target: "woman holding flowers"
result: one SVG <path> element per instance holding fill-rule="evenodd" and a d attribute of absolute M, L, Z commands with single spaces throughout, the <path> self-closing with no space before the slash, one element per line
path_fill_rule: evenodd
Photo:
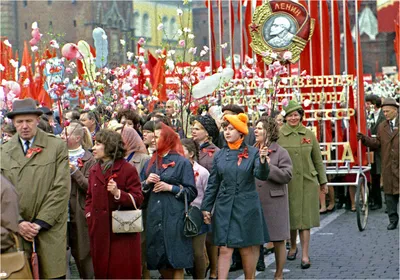
<path fill-rule="evenodd" d="M 141 173 L 142 185 L 143 191 L 148 201 L 146 219 L 147 268 L 150 270 L 159 270 L 164 279 L 184 279 L 184 269 L 193 267 L 193 259 L 192 238 L 187 238 L 184 234 L 184 212 L 185 206 L 184 202 L 186 194 L 188 203 L 190 203 L 197 197 L 197 192 L 192 165 L 184 156 L 184 152 L 179 137 L 173 129 L 160 122 L 156 122 L 154 134 L 156 149 L 151 158 L 145 165 Z"/>
<path fill-rule="evenodd" d="M 259 150 L 244 143 L 244 136 L 248 134 L 248 118 L 245 114 L 241 113 L 237 115 L 226 115 L 222 124 L 226 145 L 215 155 L 213 166 L 205 196 L 201 206 L 206 224 L 210 224 L 212 219 L 213 237 L 214 245 L 221 247 L 218 262 L 218 278 L 227 279 L 232 255 L 234 248 L 238 248 L 242 258 L 243 267 L 246 279 L 254 279 L 259 252 L 259 246 L 268 242 L 268 233 L 256 187 L 255 178 L 262 180 L 267 180 L 269 171 L 267 160 L 267 149 Z M 214 207 L 214 213 L 211 218 L 211 211 Z"/>
<path fill-rule="evenodd" d="M 95 144 L 93 147 L 93 157 L 99 161 L 90 170 L 88 191 L 86 201 L 85 212 L 89 230 L 91 254 L 93 261 L 95 279 L 141 279 L 141 271 L 140 233 L 113 233 L 112 228 L 112 212 L 118 209 L 123 210 L 135 210 L 132 198 L 139 209 L 143 199 L 140 180 L 136 168 L 126 161 L 124 158 L 126 151 L 120 134 L 114 131 L 104 129 L 98 132 L 95 137 Z"/>
<path fill-rule="evenodd" d="M 293 164 L 292 181 L 288 184 L 289 194 L 290 225 L 291 247 L 287 256 L 287 260 L 295 260 L 298 251 L 296 245 L 297 231 L 299 231 L 301 246 L 302 248 L 301 269 L 308 269 L 311 265 L 309 254 L 310 230 L 313 227 L 317 227 L 320 225 L 319 206 L 319 191 L 328 193 L 327 179 L 318 141 L 312 131 L 303 126 L 302 122 L 304 114 L 302 107 L 296 101 L 292 100 L 283 108 L 285 112 L 285 123 L 280 130 L 278 143 L 289 152 Z"/>
<path fill-rule="evenodd" d="M 290 181 L 292 177 L 292 163 L 288 152 L 275 142 L 279 139 L 279 125 L 273 117 L 262 117 L 257 123 L 255 130 L 256 144 L 254 146 L 260 149 L 267 148 L 268 152 L 267 160 L 269 164 L 270 171 L 267 181 L 256 180 L 257 189 L 263 209 L 265 218 L 268 228 L 270 240 L 273 242 L 275 254 L 276 270 L 274 277 L 276 279 L 283 279 L 283 272 L 286 256 L 285 240 L 290 238 L 289 210 L 288 193 L 288 189 L 287 185 Z M 259 263 L 265 266 L 263 252 L 263 247 L 260 251 L 260 256 Z"/>

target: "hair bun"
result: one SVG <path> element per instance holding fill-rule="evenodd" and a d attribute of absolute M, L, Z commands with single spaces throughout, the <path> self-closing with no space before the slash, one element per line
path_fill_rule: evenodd
<path fill-rule="evenodd" d="M 238 119 L 243 122 L 247 124 L 248 120 L 248 116 L 246 114 L 242 113 L 241 113 L 239 114 L 238 115 Z"/>

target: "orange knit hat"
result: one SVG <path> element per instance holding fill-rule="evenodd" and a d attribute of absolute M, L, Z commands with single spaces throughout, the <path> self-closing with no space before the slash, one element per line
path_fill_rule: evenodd
<path fill-rule="evenodd" d="M 226 115 L 224 116 L 224 120 L 228 121 L 234 128 L 245 135 L 249 134 L 248 133 L 248 125 L 247 127 L 248 118 L 246 114 L 241 113 L 237 115 Z"/>

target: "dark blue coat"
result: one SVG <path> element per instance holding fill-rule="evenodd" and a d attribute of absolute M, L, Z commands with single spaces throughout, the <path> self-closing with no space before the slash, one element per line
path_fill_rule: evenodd
<path fill-rule="evenodd" d="M 185 237 L 183 233 L 184 223 L 184 193 L 187 194 L 189 204 L 197 197 L 197 190 L 195 186 L 194 172 L 191 164 L 188 160 L 181 156 L 176 154 L 169 154 L 163 158 L 162 164 L 175 162 L 175 166 L 164 169 L 160 166 L 156 169 L 155 162 L 147 173 L 149 160 L 144 166 L 141 173 L 141 178 L 142 182 L 147 178 L 149 173 L 156 173 L 161 177 L 161 181 L 177 186 L 183 186 L 183 189 L 177 196 L 170 192 L 162 192 L 156 193 L 152 192 L 154 184 L 148 186 L 144 185 L 143 190 L 148 199 L 145 234 L 146 234 L 147 262 L 147 269 L 152 270 L 167 268 L 174 268 L 176 269 L 193 267 L 193 260 L 192 239 Z"/>
<path fill-rule="evenodd" d="M 226 146 L 217 153 L 214 158 L 212 171 L 201 207 L 202 210 L 211 212 L 215 204 L 214 212 L 212 217 L 213 239 L 213 243 L 217 246 L 226 246 L 232 248 L 240 248 L 267 243 L 269 239 L 268 233 L 255 183 L 255 178 L 265 181 L 268 177 L 269 171 L 269 167 L 267 163 L 261 164 L 259 160 L 259 154 L 258 149 L 243 143 L 239 150 L 231 150 Z M 243 152 L 247 146 L 248 152 L 248 158 L 243 158 L 241 163 L 238 167 L 238 155 Z"/>

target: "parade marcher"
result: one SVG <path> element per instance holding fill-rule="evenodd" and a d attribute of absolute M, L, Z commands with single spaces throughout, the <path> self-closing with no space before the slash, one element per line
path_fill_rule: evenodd
<path fill-rule="evenodd" d="M 171 126 L 174 130 L 175 131 L 179 133 L 179 132 L 182 128 L 182 124 L 180 120 L 177 117 L 177 113 L 178 109 L 177 102 L 174 100 L 168 100 L 166 103 L 165 113 L 168 118 L 169 118 L 171 125 Z"/>
<path fill-rule="evenodd" d="M 86 200 L 85 213 L 89 230 L 91 254 L 92 255 L 95 277 L 96 279 L 141 279 L 141 268 L 140 233 L 127 233 L 119 234 L 112 231 L 111 217 L 112 211 L 118 210 L 135 210 L 131 197 L 132 196 L 137 207 L 141 205 L 143 198 L 139 176 L 135 168 L 124 159 L 125 151 L 121 135 L 117 132 L 105 129 L 99 131 L 96 135 L 95 145 L 93 147 L 93 156 L 98 162 L 92 167 L 89 177 L 89 187 Z"/>
<path fill-rule="evenodd" d="M 382 209 L 381 179 L 381 153 L 378 149 L 373 152 L 373 162 L 371 165 L 371 172 L 370 170 L 371 178 L 371 190 L 370 197 L 373 204 L 369 209 L 374 210 Z M 366 96 L 365 100 L 367 109 L 369 108 L 371 113 L 368 121 L 370 132 L 373 137 L 376 137 L 378 131 L 378 127 L 380 123 L 384 122 L 386 119 L 382 109 L 381 110 L 382 101 L 380 97 L 376 95 L 371 94 Z"/>
<path fill-rule="evenodd" d="M 64 114 L 65 118 L 69 121 L 79 121 L 80 117 L 80 112 L 76 110 L 68 110 L 64 112 Z"/>
<path fill-rule="evenodd" d="M 87 151 L 88 144 L 91 144 L 91 136 L 87 128 L 82 126 L 79 122 L 74 121 L 67 126 L 61 136 L 66 142 L 68 147 L 70 171 L 71 177 L 71 191 L 69 207 L 69 229 L 68 233 L 72 256 L 73 256 L 81 278 L 84 279 L 94 279 L 94 274 L 92 260 L 90 253 L 90 243 L 87 223 L 85 217 L 85 205 L 86 195 L 88 188 L 88 182 L 89 172 L 91 168 L 96 162 L 91 153 Z"/>
<path fill-rule="evenodd" d="M 126 127 L 129 127 L 135 129 L 138 134 L 142 137 L 142 132 L 141 134 L 140 127 L 141 123 L 140 122 L 141 118 L 140 117 L 135 111 L 128 109 L 119 109 L 117 113 L 117 117 L 116 117 L 118 122 Z"/>
<path fill-rule="evenodd" d="M 197 143 L 191 139 L 185 139 L 181 140 L 184 150 L 185 157 L 189 160 L 193 167 L 195 178 L 195 182 L 198 194 L 195 200 L 191 204 L 191 206 L 195 206 L 200 209 L 204 197 L 204 193 L 208 183 L 209 176 L 209 172 L 204 167 L 197 163 L 199 155 L 199 151 Z M 192 243 L 193 243 L 194 262 L 193 279 L 204 279 L 206 271 L 206 260 L 204 252 L 205 245 L 207 233 L 210 231 L 210 225 L 203 224 L 200 232 L 197 236 L 193 237 Z"/>
<path fill-rule="evenodd" d="M 267 181 L 256 180 L 256 184 L 268 229 L 269 236 L 274 246 L 276 265 L 275 279 L 283 279 L 283 272 L 286 256 L 285 240 L 290 238 L 289 210 L 288 193 L 288 189 L 287 185 L 290 181 L 292 177 L 292 163 L 288 152 L 275 142 L 279 139 L 279 124 L 271 117 L 262 117 L 257 123 L 255 131 L 256 141 L 255 147 L 262 149 L 268 147 L 268 156 L 267 158 L 270 170 Z M 257 266 L 261 265 L 265 270 L 263 246 L 261 246 L 259 262 Z"/>
<path fill-rule="evenodd" d="M 149 158 L 149 155 L 147 154 L 147 150 L 142 140 L 136 130 L 132 129 L 134 128 L 124 126 L 122 129 L 121 135 L 124 142 L 126 151 L 125 159 L 135 167 L 139 175 L 144 165 Z"/>
<path fill-rule="evenodd" d="M 275 110 L 271 113 L 271 117 L 274 118 L 274 119 L 278 125 L 279 130 L 284 124 L 283 119 L 284 121 L 284 118 L 281 112 L 282 111 L 276 110 Z"/>
<path fill-rule="evenodd" d="M 244 113 L 244 109 L 239 106 L 234 104 L 229 104 L 223 107 L 222 106 L 222 110 L 223 116 L 228 115 L 237 115 L 241 113 L 245 114 Z M 249 129 L 248 127 L 249 132 L 246 136 L 245 134 L 244 140 L 245 144 L 252 146 L 255 144 L 255 139 L 254 130 L 251 126 Z M 218 143 L 217 147 L 221 148 L 225 146 L 224 145 L 226 142 L 223 132 L 220 132 Z"/>
<path fill-rule="evenodd" d="M 220 246 L 220 250 L 218 262 L 218 278 L 227 279 L 234 248 L 238 248 L 241 255 L 246 280 L 255 278 L 256 266 L 259 255 L 259 246 L 268 242 L 268 233 L 254 179 L 267 180 L 269 171 L 268 164 L 266 160 L 267 149 L 259 150 L 244 143 L 244 135 L 248 135 L 247 116 L 243 113 L 236 115 L 226 115 L 222 124 L 226 145 L 215 155 L 213 166 L 208 185 L 201 207 L 204 216 L 204 220 L 208 225 L 212 220 L 213 242 L 215 246 Z M 211 212 L 214 207 L 214 212 L 211 219 Z"/>
<path fill-rule="evenodd" d="M 126 154 L 125 159 L 135 167 L 139 174 L 150 157 L 147 153 L 147 150 L 142 140 L 137 132 L 133 128 L 124 126 L 121 133 L 123 140 L 125 144 Z M 142 263 L 142 279 L 150 279 L 150 273 L 147 268 L 146 253 L 146 241 L 145 237 L 146 225 L 144 222 L 144 230 L 141 234 L 141 241 Z M 143 209 L 143 203 L 142 206 L 142 214 L 144 218 L 146 214 L 146 209 Z"/>
<path fill-rule="evenodd" d="M 16 129 L 13 124 L 10 123 L 3 126 L 1 130 L 2 134 L 2 138 L 1 143 L 3 144 L 10 140 L 14 134 L 15 135 L 17 133 Z"/>
<path fill-rule="evenodd" d="M 5 253 L 13 247 L 15 243 L 14 239 L 10 233 L 18 234 L 18 221 L 19 217 L 18 202 L 18 197 L 15 189 L 13 185 L 2 175 L 0 175 L 1 191 L 1 240 L 0 238 L 1 253 Z"/>
<path fill-rule="evenodd" d="M 302 107 L 296 101 L 290 100 L 288 106 L 283 108 L 285 112 L 285 124 L 280 130 L 278 144 L 289 152 L 293 168 L 292 175 L 292 179 L 288 185 L 289 193 L 289 202 L 291 247 L 287 256 L 287 260 L 295 260 L 297 255 L 298 250 L 296 246 L 297 231 L 299 231 L 301 245 L 302 249 L 301 268 L 306 269 L 311 266 L 309 254 L 310 230 L 313 227 L 317 227 L 320 225 L 319 206 L 319 191 L 328 192 L 327 179 L 318 141 L 312 131 L 303 126 L 302 122 L 304 114 Z"/>
<path fill-rule="evenodd" d="M 143 143 L 146 145 L 149 156 L 150 155 L 151 157 L 156 149 L 155 145 L 154 136 L 155 122 L 153 121 L 149 121 L 145 123 L 143 127 Z"/>
<path fill-rule="evenodd" d="M 40 260 L 39 264 L 40 278 L 56 278 L 65 277 L 66 271 L 66 239 L 69 197 L 70 193 L 70 177 L 68 163 L 68 154 L 67 147 L 61 139 L 57 139 L 54 135 L 48 134 L 37 128 L 39 117 L 43 112 L 37 109 L 34 99 L 29 98 L 21 100 L 14 100 L 13 105 L 13 111 L 7 114 L 8 118 L 12 119 L 17 132 L 10 141 L 1 146 L 1 169 L 4 176 L 14 185 L 19 196 L 20 215 L 19 232 L 23 239 L 23 247 L 29 256 L 32 251 L 32 242 L 35 241 L 37 254 Z"/>
<path fill-rule="evenodd" d="M 184 269 L 193 267 L 193 256 L 192 239 L 185 236 L 183 231 L 184 227 L 184 202 L 186 194 L 188 203 L 190 203 L 197 197 L 197 190 L 195 185 L 194 174 L 191 163 L 184 156 L 183 148 L 180 142 L 179 137 L 173 129 L 158 121 L 155 125 L 155 140 L 157 149 L 153 154 L 152 158 L 146 163 L 141 173 L 142 185 L 143 191 L 148 200 L 146 220 L 147 268 L 150 270 L 158 270 L 164 279 L 183 279 L 184 275 Z"/>
<path fill-rule="evenodd" d="M 50 108 L 44 107 L 37 108 L 42 111 L 45 116 L 47 117 L 48 121 L 52 128 L 53 132 L 55 135 L 59 135 L 62 131 L 63 130 L 61 126 L 58 122 L 58 121 L 54 119 L 53 113 L 54 112 L 49 109 Z"/>
<path fill-rule="evenodd" d="M 399 218 L 398 213 L 399 189 L 399 112 L 398 114 L 399 106 L 393 98 L 386 98 L 382 104 L 382 110 L 386 118 L 386 120 L 379 125 L 377 131 L 376 138 L 369 137 L 359 133 L 357 134 L 357 138 L 362 141 L 362 144 L 373 149 L 380 149 L 382 160 L 382 166 L 383 186 L 385 195 L 385 199 L 387 206 L 387 210 L 390 222 L 387 228 L 389 230 L 393 230 L 397 228 Z"/>
<path fill-rule="evenodd" d="M 93 144 L 94 142 L 94 138 L 96 134 L 100 128 L 100 121 L 98 116 L 96 112 L 92 111 L 83 111 L 80 115 L 80 119 L 79 119 L 82 124 L 89 129 L 89 132 L 91 133 Z"/>
<path fill-rule="evenodd" d="M 202 166 L 206 168 L 210 173 L 212 169 L 213 159 L 216 153 L 220 150 L 213 142 L 218 142 L 219 132 L 218 128 L 214 119 L 208 115 L 203 116 L 198 116 L 193 122 L 191 129 L 192 137 L 195 142 L 198 143 L 200 149 L 198 163 Z M 206 245 L 209 262 L 210 278 L 217 278 L 218 247 L 212 244 L 212 233 L 211 231 L 207 233 Z"/>

